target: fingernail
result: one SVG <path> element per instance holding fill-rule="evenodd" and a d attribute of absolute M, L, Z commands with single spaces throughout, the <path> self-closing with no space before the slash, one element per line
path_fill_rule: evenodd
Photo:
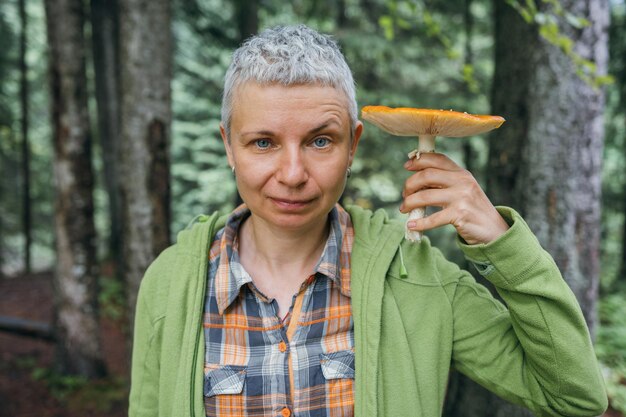
<path fill-rule="evenodd" d="M 404 168 L 409 168 L 411 165 L 412 161 L 411 160 L 408 160 L 406 163 L 405 161 Z"/>
<path fill-rule="evenodd" d="M 408 221 L 407 223 L 407 227 L 410 228 L 415 228 L 417 223 L 414 221 Z"/>

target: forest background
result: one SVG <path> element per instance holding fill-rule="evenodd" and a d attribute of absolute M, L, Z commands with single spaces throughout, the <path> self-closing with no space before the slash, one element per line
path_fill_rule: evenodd
<path fill-rule="evenodd" d="M 494 203 L 511 205 L 520 211 L 558 264 L 580 302 L 592 331 L 609 392 L 612 416 L 626 413 L 626 22 L 624 0 L 409 0 L 296 0 L 289 2 L 273 0 L 3 0 L 0 4 L 0 347 L 0 416 L 125 415 L 128 380 L 128 355 L 134 299 L 144 268 L 197 214 L 231 210 L 239 201 L 218 132 L 223 76 L 233 50 L 249 36 L 268 26 L 303 23 L 334 36 L 343 49 L 357 82 L 359 104 L 451 109 L 479 114 L 500 114 L 508 120 L 500 129 L 485 136 L 438 141 L 437 147 L 474 173 Z M 368 124 L 342 202 L 383 209 L 396 218 L 406 172 L 401 167 L 415 140 L 393 137 Z M 525 416 L 530 413 L 499 400 L 455 373 L 450 380 L 445 416 Z M 448 258 L 468 268 L 455 243 L 452 227 L 426 233 Z"/>

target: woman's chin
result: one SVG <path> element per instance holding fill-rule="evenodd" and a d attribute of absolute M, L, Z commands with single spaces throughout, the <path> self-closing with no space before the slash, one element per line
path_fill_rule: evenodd
<path fill-rule="evenodd" d="M 252 215 L 257 217 L 268 226 L 274 228 L 287 231 L 294 231 L 301 230 L 305 231 L 317 227 L 323 227 L 326 223 L 328 214 L 332 207 L 327 210 L 312 210 L 304 208 L 287 206 L 289 207 L 283 207 L 279 210 L 273 210 L 270 212 L 255 212 L 252 208 Z"/>

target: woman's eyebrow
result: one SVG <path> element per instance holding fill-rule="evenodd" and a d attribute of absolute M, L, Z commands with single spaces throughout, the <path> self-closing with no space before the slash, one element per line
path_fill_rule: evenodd
<path fill-rule="evenodd" d="M 307 133 L 312 134 L 314 134 L 319 132 L 327 128 L 331 125 L 333 124 L 335 125 L 339 125 L 339 123 L 337 121 L 333 120 L 329 120 L 320 125 L 319 126 L 312 129 Z"/>
<path fill-rule="evenodd" d="M 267 136 L 274 136 L 274 132 L 267 130 L 262 130 L 258 131 L 252 131 L 244 132 L 240 133 L 240 136 L 254 135 Z"/>

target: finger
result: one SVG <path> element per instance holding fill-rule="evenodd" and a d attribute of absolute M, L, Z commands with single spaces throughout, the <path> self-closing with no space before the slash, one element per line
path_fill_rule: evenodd
<path fill-rule="evenodd" d="M 447 170 L 459 170 L 463 169 L 455 162 L 444 154 L 433 152 L 420 153 L 419 158 L 412 158 L 407 161 L 404 166 L 407 170 L 415 171 L 431 167 Z"/>
<path fill-rule="evenodd" d="M 405 182 L 402 196 L 404 197 L 426 188 L 448 188 L 463 182 L 466 180 L 464 171 L 451 171 L 434 168 L 427 168 L 417 172 L 409 177 Z"/>
<path fill-rule="evenodd" d="M 447 188 L 443 189 L 425 189 L 411 194 L 405 197 L 400 207 L 400 212 L 407 213 L 416 208 L 421 208 L 430 206 L 443 207 L 450 205 L 454 198 L 452 189 Z"/>
<path fill-rule="evenodd" d="M 452 224 L 452 220 L 450 216 L 449 210 L 443 209 L 427 216 L 419 219 L 411 220 L 407 223 L 407 227 L 411 230 L 420 232 L 430 230 L 445 225 Z"/>

